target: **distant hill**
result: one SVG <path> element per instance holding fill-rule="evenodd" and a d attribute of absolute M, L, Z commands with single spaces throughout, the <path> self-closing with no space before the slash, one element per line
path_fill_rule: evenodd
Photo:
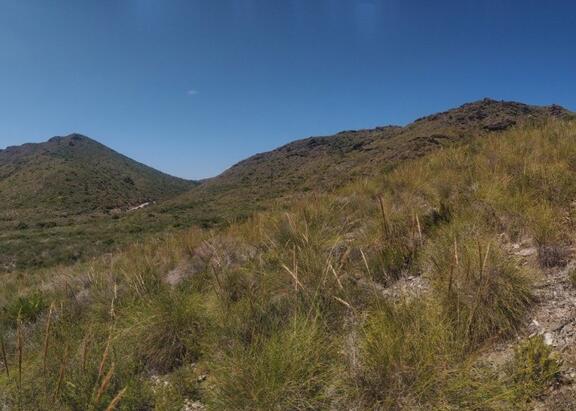
<path fill-rule="evenodd" d="M 143 203 L 167 198 L 186 191 L 195 185 L 191 182 L 170 176 L 130 159 L 83 135 L 73 134 L 68 136 L 52 138 L 45 143 L 24 145 L 0 150 L 0 203 L 4 204 L 3 213 L 56 213 L 70 215 L 135 206 Z"/>
<path fill-rule="evenodd" d="M 168 222 L 139 221 L 136 226 L 121 219 L 129 214 L 128 210 L 146 203 L 161 201 L 187 191 L 198 183 L 170 176 L 130 159 L 83 135 L 74 134 L 63 137 L 55 137 L 44 143 L 23 145 L 0 150 L 0 241 L 0 271 L 65 263 L 105 252 L 131 241 L 144 230 L 155 231 L 166 228 Z"/>
<path fill-rule="evenodd" d="M 255 155 L 238 163 L 220 175 L 164 204 L 168 211 L 185 210 L 208 221 L 222 217 L 233 217 L 250 213 L 265 201 L 306 191 L 331 189 L 356 179 L 378 175 L 402 161 L 420 156 L 447 145 L 466 141 L 472 137 L 503 131 L 516 125 L 544 122 L 553 118 L 567 118 L 572 116 L 571 112 L 560 106 L 536 106 L 519 103 L 484 99 L 443 112 L 421 118 L 404 127 L 396 126 L 379 127 L 374 129 L 345 131 L 332 136 L 314 137 L 298 140 L 271 151 Z"/>

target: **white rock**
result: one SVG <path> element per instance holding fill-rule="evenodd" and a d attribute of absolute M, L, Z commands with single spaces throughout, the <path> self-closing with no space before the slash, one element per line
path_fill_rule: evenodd
<path fill-rule="evenodd" d="M 520 250 L 516 254 L 523 257 L 525 257 L 530 256 L 536 253 L 536 249 L 534 248 L 528 248 Z"/>

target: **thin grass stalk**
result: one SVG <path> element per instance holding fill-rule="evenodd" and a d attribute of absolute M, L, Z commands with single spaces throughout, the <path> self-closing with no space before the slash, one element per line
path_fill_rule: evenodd
<path fill-rule="evenodd" d="M 423 240 L 423 236 L 420 221 L 417 213 L 415 216 L 418 233 L 420 242 L 424 241 Z"/>
<path fill-rule="evenodd" d="M 304 231 L 302 234 L 303 239 L 305 243 L 305 244 L 309 244 L 309 228 L 308 223 L 306 218 L 304 216 L 303 222 L 304 220 Z"/>
<path fill-rule="evenodd" d="M 330 264 L 330 268 L 335 278 L 338 285 L 341 290 L 344 290 L 344 287 L 336 271 L 331 263 Z"/>
<path fill-rule="evenodd" d="M 220 296 L 224 295 L 224 288 L 219 276 L 216 271 L 216 267 L 212 267 L 209 270 L 213 275 L 215 277 L 216 283 L 219 289 L 215 292 Z M 207 266 L 209 266 L 211 261 L 215 259 L 215 263 L 219 266 L 221 266 L 220 262 L 218 261 L 217 252 L 216 248 L 208 241 L 205 241 L 202 243 L 211 249 L 213 253 L 207 263 Z"/>
<path fill-rule="evenodd" d="M 454 239 L 454 264 L 457 268 L 459 265 L 459 261 L 458 246 L 456 236 Z"/>
<path fill-rule="evenodd" d="M 108 387 L 110 383 L 114 373 L 115 369 L 115 365 L 116 364 L 112 363 L 111 367 L 102 382 L 98 390 L 97 391 L 94 401 L 94 407 L 97 407 L 98 403 L 99 403 L 102 396 Z"/>
<path fill-rule="evenodd" d="M 414 210 L 413 212 L 413 223 L 416 230 L 417 238 L 417 242 L 420 246 L 421 245 L 423 241 L 423 237 L 420 223 L 418 215 Z M 414 232 L 414 228 L 412 230 L 412 232 Z"/>
<path fill-rule="evenodd" d="M 50 338 L 51 324 L 52 316 L 54 305 L 52 304 L 51 303 L 48 315 L 47 322 L 45 330 L 45 335 L 43 351 L 43 371 L 44 375 L 46 375 L 47 369 L 47 363 L 49 347 Z"/>
<path fill-rule="evenodd" d="M 108 339 L 101 361 L 99 365 L 99 367 L 98 378 L 102 377 L 105 364 L 108 358 L 109 354 L 110 339 Z"/>
<path fill-rule="evenodd" d="M 66 363 L 68 355 L 68 346 L 66 346 L 64 352 L 61 362 L 61 363 L 57 385 L 56 389 L 53 395 L 53 401 L 55 401 L 59 397 L 65 375 Z"/>
<path fill-rule="evenodd" d="M 346 301 L 336 296 L 333 296 L 334 299 L 338 302 L 342 304 L 352 311 L 354 315 L 355 314 L 356 316 L 357 312 L 356 309 L 349 303 Z"/>
<path fill-rule="evenodd" d="M 482 250 L 480 242 L 478 243 L 479 249 L 480 265 L 480 275 L 479 282 L 475 299 L 474 306 L 469 318 L 466 331 L 466 339 L 468 339 L 471 333 L 472 324 L 480 305 L 481 299 L 483 292 L 483 274 L 486 267 L 491 245 L 489 242 L 484 256 L 482 256 Z"/>
<path fill-rule="evenodd" d="M 90 337 L 91 331 L 89 330 L 85 335 L 82 348 L 81 359 L 82 369 L 84 373 L 86 370 L 87 361 L 89 344 L 90 344 Z"/>
<path fill-rule="evenodd" d="M 20 317 L 17 322 L 17 340 L 18 362 L 18 390 L 20 391 L 22 387 L 22 372 L 23 352 L 23 348 L 22 327 Z"/>
<path fill-rule="evenodd" d="M 388 220 L 385 209 L 383 197 L 379 196 L 378 198 L 382 217 L 382 224 L 384 240 L 388 239 L 390 235 L 390 229 Z"/>
<path fill-rule="evenodd" d="M 297 273 L 296 250 L 295 245 L 293 245 L 292 250 L 292 270 L 290 270 L 294 279 L 294 291 L 298 291 L 298 284 L 296 280 L 297 278 Z"/>
<path fill-rule="evenodd" d="M 295 273 L 289 268 L 284 264 L 282 264 L 282 266 L 290 275 L 293 278 L 294 282 L 295 291 L 297 291 L 299 286 L 302 290 L 306 290 L 305 289 L 303 285 L 299 280 L 296 273 Z"/>
<path fill-rule="evenodd" d="M 483 255 L 481 242 L 479 240 L 478 242 L 478 260 L 480 265 L 479 276 L 480 281 L 482 280 L 483 276 L 483 272 L 484 266 L 482 262 L 484 261 Z"/>
<path fill-rule="evenodd" d="M 110 403 L 106 409 L 105 411 L 113 411 L 116 407 L 125 393 L 127 389 L 128 388 L 124 388 L 118 393 Z"/>
<path fill-rule="evenodd" d="M 454 266 L 451 266 L 450 268 L 448 284 L 448 298 L 450 298 L 452 291 L 453 284 Z"/>
<path fill-rule="evenodd" d="M 117 297 L 117 284 L 115 281 L 113 291 L 113 296 L 111 301 L 110 312 L 110 316 L 113 320 L 114 319 L 116 318 L 115 307 L 115 301 Z"/>
<path fill-rule="evenodd" d="M 8 378 L 10 377 L 9 366 L 8 362 L 7 357 L 5 346 L 4 339 L 2 335 L 0 335 L 0 346 L 2 357 L 6 374 Z"/>

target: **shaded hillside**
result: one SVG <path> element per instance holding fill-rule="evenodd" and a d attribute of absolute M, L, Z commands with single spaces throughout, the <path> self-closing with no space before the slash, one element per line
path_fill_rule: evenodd
<path fill-rule="evenodd" d="M 167 203 L 164 209 L 169 213 L 184 209 L 200 220 L 207 220 L 245 215 L 257 209 L 266 201 L 287 195 L 313 190 L 324 190 L 340 186 L 358 178 L 378 175 L 405 160 L 419 157 L 440 147 L 459 142 L 463 142 L 474 136 L 500 132 L 516 125 L 531 123 L 541 123 L 552 118 L 566 118 L 572 116 L 569 111 L 557 105 L 542 107 L 513 102 L 508 102 L 486 99 L 470 103 L 455 109 L 421 118 L 404 127 L 391 126 L 365 130 L 344 131 L 333 136 L 308 138 L 290 143 L 272 151 L 255 155 L 238 163 L 220 175 Z"/>
<path fill-rule="evenodd" d="M 167 175 L 128 158 L 85 136 L 74 134 L 64 137 L 55 137 L 44 143 L 23 145 L 0 150 L 0 202 L 4 205 L 3 214 L 30 212 L 35 214 L 58 212 L 70 215 L 129 206 L 169 197 L 183 192 L 192 187 L 193 183 Z"/>

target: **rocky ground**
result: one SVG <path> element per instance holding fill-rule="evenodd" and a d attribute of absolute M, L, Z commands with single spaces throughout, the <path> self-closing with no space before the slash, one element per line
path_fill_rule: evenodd
<path fill-rule="evenodd" d="M 486 354 L 483 360 L 497 367 L 501 366 L 512 359 L 514 355 L 514 350 L 520 340 L 537 335 L 542 335 L 546 344 L 550 346 L 562 362 L 561 373 L 558 383 L 550 387 L 548 392 L 540 399 L 534 402 L 531 407 L 534 411 L 563 410 L 576 410 L 576 340 L 576 289 L 570 279 L 570 273 L 576 269 L 576 259 L 570 259 L 565 266 L 541 269 L 537 260 L 538 251 L 530 241 L 510 245 L 509 252 L 519 258 L 519 263 L 528 269 L 534 270 L 537 280 L 535 291 L 537 302 L 526 321 L 525 325 L 520 333 L 514 338 L 497 346 L 494 350 Z"/>
<path fill-rule="evenodd" d="M 531 319 L 526 331 L 529 335 L 539 334 L 544 336 L 545 342 L 557 352 L 562 361 L 560 385 L 551 387 L 548 395 L 543 399 L 535 403 L 533 409 L 538 411 L 557 410 L 576 410 L 576 404 L 576 353 L 576 289 L 571 283 L 570 274 L 576 267 L 576 261 L 571 261 L 566 267 L 558 269 L 551 269 L 544 272 L 544 277 L 538 287 L 537 294 L 539 301 L 532 314 Z"/>

